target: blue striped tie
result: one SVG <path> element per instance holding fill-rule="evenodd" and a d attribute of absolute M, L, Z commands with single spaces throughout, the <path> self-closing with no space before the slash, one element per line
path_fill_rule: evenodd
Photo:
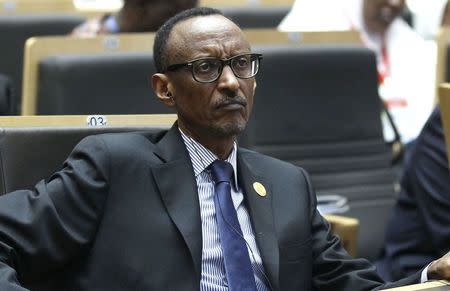
<path fill-rule="evenodd" d="M 219 230 L 221 245 L 223 253 L 225 269 L 228 283 L 228 287 L 230 291 L 256 291 L 256 285 L 252 268 L 245 240 L 243 236 L 234 206 L 231 197 L 231 183 L 233 176 L 233 169 L 230 163 L 220 160 L 216 160 L 210 166 L 212 177 L 215 183 L 215 191 L 214 200 L 216 213 L 216 217 Z"/>

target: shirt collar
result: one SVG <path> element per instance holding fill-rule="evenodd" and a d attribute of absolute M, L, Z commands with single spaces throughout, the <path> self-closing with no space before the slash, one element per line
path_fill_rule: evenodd
<path fill-rule="evenodd" d="M 196 177 L 206 170 L 206 168 L 218 158 L 215 154 L 198 142 L 191 137 L 187 135 L 179 128 L 182 137 L 185 145 L 187 149 L 193 166 L 195 177 Z M 232 150 L 226 161 L 232 165 L 234 172 L 234 179 L 233 186 L 235 190 L 239 189 L 237 181 L 237 146 L 236 142 L 234 142 Z"/>

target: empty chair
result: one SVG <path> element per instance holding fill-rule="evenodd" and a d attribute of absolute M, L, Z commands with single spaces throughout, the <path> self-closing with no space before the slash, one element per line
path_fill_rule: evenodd
<path fill-rule="evenodd" d="M 50 35 L 67 34 L 77 25 L 83 21 L 84 17 L 76 15 L 63 15 L 55 14 L 53 15 L 26 15 L 0 16 L 0 34 L 2 37 L 0 48 L 0 73 L 9 76 L 13 81 L 13 85 L 16 89 L 17 103 L 20 101 L 22 81 L 23 53 L 25 41 L 32 36 L 45 35 Z"/>
<path fill-rule="evenodd" d="M 39 68 L 39 79 L 37 101 L 37 114 L 51 115 L 56 114 L 131 114 L 154 113 L 167 113 L 172 111 L 159 101 L 153 91 L 149 82 L 151 75 L 155 73 L 152 55 L 148 53 L 113 53 L 109 54 L 69 55 L 60 55 L 48 57 L 41 62 Z"/>
<path fill-rule="evenodd" d="M 391 152 L 384 142 L 380 117 L 380 101 L 377 91 L 377 76 L 375 55 L 370 51 L 359 46 L 330 45 L 321 47 L 315 46 L 273 46 L 257 47 L 252 50 L 264 54 L 262 66 L 255 95 L 256 101 L 246 133 L 242 138 L 242 142 L 257 151 L 288 161 L 305 168 L 310 174 L 318 195 L 331 194 L 343 195 L 348 198 L 350 208 L 344 215 L 360 219 L 360 230 L 358 255 L 372 259 L 376 257 L 382 245 L 386 219 L 394 202 L 395 196 L 393 174 L 390 168 Z"/>
<path fill-rule="evenodd" d="M 224 15 L 230 18 L 243 29 L 248 28 L 276 28 L 289 11 L 291 7 L 287 6 L 276 6 L 272 7 L 264 6 L 250 6 L 246 7 L 238 6 L 233 7 L 225 7 L 221 9 L 223 11 Z"/>

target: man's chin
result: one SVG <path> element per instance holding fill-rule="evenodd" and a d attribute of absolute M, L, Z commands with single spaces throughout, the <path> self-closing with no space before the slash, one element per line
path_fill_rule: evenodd
<path fill-rule="evenodd" d="M 246 127 L 246 122 L 237 122 L 233 123 L 229 123 L 218 126 L 214 128 L 214 134 L 217 136 L 223 137 L 234 136 L 238 135 L 244 131 Z"/>

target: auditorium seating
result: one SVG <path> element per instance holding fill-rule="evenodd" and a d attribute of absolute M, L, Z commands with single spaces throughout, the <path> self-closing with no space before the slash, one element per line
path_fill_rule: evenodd
<path fill-rule="evenodd" d="M 75 26 L 82 22 L 84 18 L 80 16 L 68 15 L 16 15 L 14 16 L 0 16 L 0 35 L 2 36 L 0 48 L 0 74 L 5 74 L 11 78 L 18 97 L 21 97 L 22 74 L 23 58 L 23 51 L 26 39 L 33 36 L 44 35 L 49 35 L 66 34 L 72 30 Z"/>
<path fill-rule="evenodd" d="M 25 58 L 22 115 L 36 114 L 53 114 L 124 113 L 161 113 L 170 112 L 155 99 L 147 79 L 154 72 L 151 54 L 154 34 L 123 34 L 111 36 L 102 36 L 90 39 L 82 39 L 63 37 L 43 37 L 33 38 L 27 41 Z M 360 42 L 359 37 L 353 32 L 317 32 L 305 33 L 299 44 L 298 40 L 291 41 L 289 33 L 284 33 L 271 29 L 250 29 L 244 31 L 252 44 L 271 43 L 290 43 L 294 45 L 304 44 L 309 42 L 318 43 L 343 42 L 356 43 Z M 121 52 L 141 52 L 139 58 L 135 53 L 132 62 L 129 55 Z M 125 100 L 124 96 L 131 98 L 138 97 L 136 103 Z M 124 107 L 122 102 L 126 102 Z"/>
<path fill-rule="evenodd" d="M 360 230 L 358 255 L 371 259 L 376 257 L 382 245 L 386 219 L 395 200 L 393 174 L 390 166 L 391 152 L 384 142 L 380 118 L 380 102 L 378 91 L 375 54 L 365 48 L 354 46 L 338 45 L 334 46 L 262 46 L 253 49 L 264 55 L 261 71 L 258 76 L 253 112 L 247 130 L 241 141 L 252 149 L 293 163 L 303 167 L 311 174 L 313 183 L 318 195 L 335 194 L 346 196 L 351 209 L 343 215 L 358 218 L 360 222 Z"/>

